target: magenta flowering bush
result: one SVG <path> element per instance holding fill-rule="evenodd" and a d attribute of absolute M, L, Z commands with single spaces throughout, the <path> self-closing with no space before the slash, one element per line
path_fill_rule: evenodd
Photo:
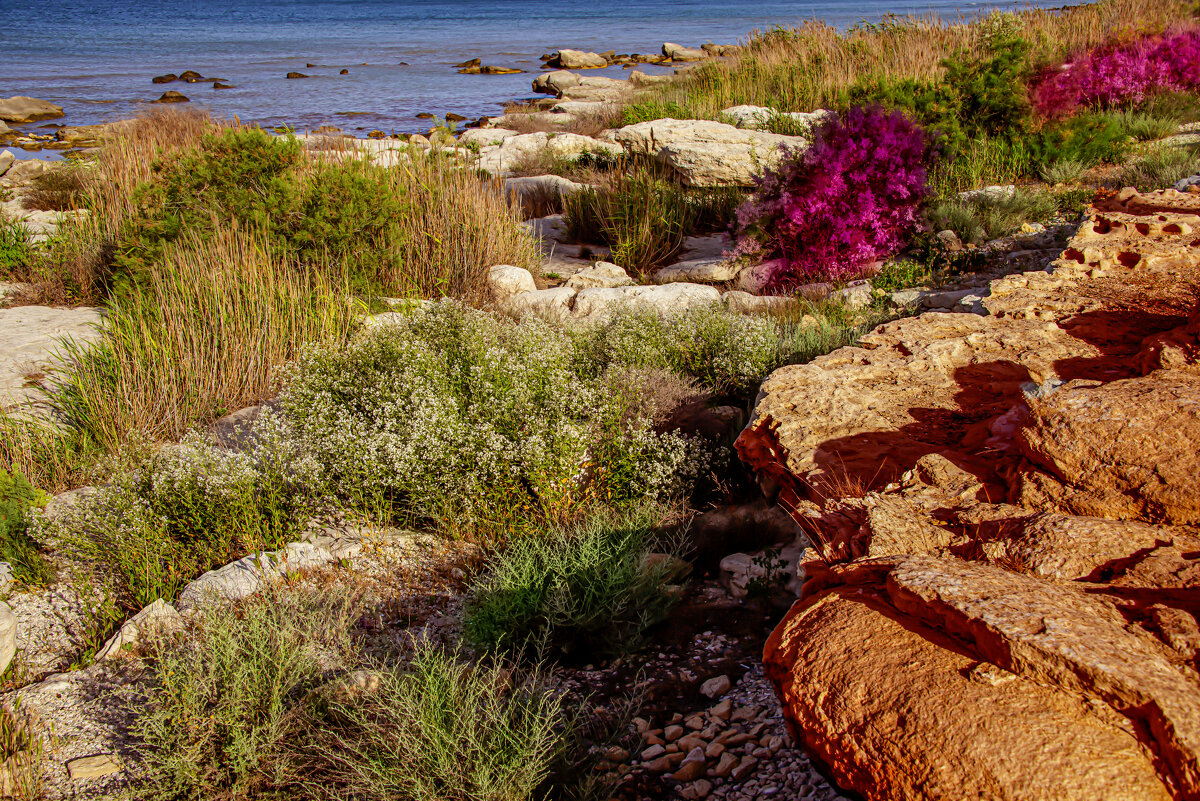
<path fill-rule="evenodd" d="M 1040 112 L 1050 117 L 1061 116 L 1083 106 L 1106 107 L 1141 101 L 1153 94 L 1164 91 L 1194 90 L 1200 88 L 1200 31 L 1192 30 L 1163 36 L 1146 38 L 1130 43 L 1109 45 L 1083 55 L 1044 74 L 1032 87 L 1033 103 Z"/>
<path fill-rule="evenodd" d="M 920 206 L 929 193 L 926 170 L 932 142 L 923 130 L 901 113 L 874 108 L 852 107 L 841 117 L 830 121 L 818 132 L 811 149 L 786 153 L 778 167 L 764 171 L 752 196 L 737 210 L 739 252 L 777 260 L 768 278 L 768 288 L 779 292 L 813 280 L 841 280 L 859 276 L 873 263 L 898 251 L 919 223 Z"/>

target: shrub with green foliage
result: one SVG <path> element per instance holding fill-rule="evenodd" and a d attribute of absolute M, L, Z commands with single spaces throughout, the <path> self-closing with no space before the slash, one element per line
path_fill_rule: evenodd
<path fill-rule="evenodd" d="M 140 757 L 135 781 L 138 798 L 162 801 L 259 797 L 260 791 L 288 792 L 287 798 L 303 797 L 299 791 L 302 769 L 293 748 L 303 731 L 303 716 L 297 706 L 306 692 L 321 684 L 330 668 L 344 665 L 352 653 L 348 631 L 353 608 L 348 599 L 322 591 L 321 597 L 276 593 L 233 607 L 221 605 L 206 609 L 193 621 L 186 639 L 154 638 L 147 644 L 152 681 L 141 696 L 132 699 L 138 712 L 131 729 Z"/>
<path fill-rule="evenodd" d="M 1150 191 L 1167 188 L 1184 178 L 1200 173 L 1200 148 L 1193 145 L 1181 147 L 1161 145 L 1128 164 L 1119 173 L 1117 183 L 1121 186 L 1132 186 L 1142 191 Z"/>
<path fill-rule="evenodd" d="M 569 741 L 571 724 L 561 696 L 550 688 L 540 671 L 515 671 L 488 659 L 465 664 L 458 653 L 439 649 L 426 641 L 419 644 L 406 667 L 379 672 L 379 687 L 354 701 L 331 704 L 327 715 L 309 728 L 311 736 L 303 742 L 305 756 L 320 754 L 304 788 L 313 798 L 371 801 L 466 801 L 538 801 L 547 797 L 546 781 L 554 760 Z"/>
<path fill-rule="evenodd" d="M 8 562 L 12 567 L 14 578 L 21 583 L 32 586 L 46 585 L 53 580 L 54 571 L 29 533 L 31 511 L 45 504 L 45 495 L 34 488 L 20 472 L 0 470 L 0 561 Z"/>
<path fill-rule="evenodd" d="M 373 329 L 346 348 L 312 347 L 294 364 L 280 400 L 300 447 L 327 468 L 332 484 L 353 501 L 379 506 L 398 521 L 431 525 L 445 531 L 506 532 L 568 515 L 583 503 L 595 500 L 617 505 L 684 492 L 705 463 L 702 448 L 677 434 L 654 432 L 651 416 L 640 412 L 642 399 L 604 376 L 580 370 L 574 342 L 556 326 L 530 318 L 519 324 L 445 301 Z"/>
<path fill-rule="evenodd" d="M 1044 191 L 1018 190 L 1008 194 L 995 196 L 982 195 L 966 199 L 957 199 L 940 203 L 929 212 L 931 225 L 937 230 L 953 230 L 964 243 L 979 243 L 987 239 L 993 239 L 1015 233 L 1024 223 L 1049 220 L 1057 214 L 1059 209 L 1054 195 Z"/>
<path fill-rule="evenodd" d="M 24 275 L 26 270 L 33 265 L 34 256 L 27 228 L 21 223 L 12 220 L 0 215 L 0 274 L 9 277 L 19 277 Z"/>
<path fill-rule="evenodd" d="M 674 575 L 677 548 L 655 531 L 662 522 L 662 512 L 650 506 L 621 517 L 599 513 L 570 528 L 527 536 L 512 543 L 498 558 L 488 573 L 470 590 L 463 614 L 464 632 L 473 641 L 488 648 L 520 652 L 544 648 L 576 658 L 591 659 L 594 655 L 615 656 L 639 648 L 646 629 L 664 619 L 679 596 Z M 665 551 L 670 556 L 665 559 L 650 556 Z"/>
<path fill-rule="evenodd" d="M 225 452 L 214 449 L 204 438 L 193 434 L 176 446 L 166 447 L 139 463 L 119 469 L 108 485 L 84 496 L 65 513 L 46 523 L 70 553 L 100 567 L 111 591 L 123 607 L 135 611 L 161 597 L 170 600 L 189 581 L 209 569 L 219 567 L 258 549 L 275 549 L 298 538 L 308 521 L 327 511 L 319 465 L 270 432 L 270 419 L 257 427 L 258 437 L 252 452 Z"/>
<path fill-rule="evenodd" d="M 385 170 L 357 158 L 308 166 L 299 142 L 291 137 L 276 137 L 255 128 L 234 128 L 206 135 L 198 146 L 156 166 L 156 177 L 138 191 L 139 214 L 127 221 L 115 258 L 118 272 L 137 281 L 163 254 L 163 246 L 176 241 L 184 234 L 210 233 L 230 221 L 250 230 L 262 230 L 276 256 L 307 266 L 338 266 L 361 284 L 378 285 L 399 268 L 399 221 L 407 210 L 404 200 L 393 193 Z"/>

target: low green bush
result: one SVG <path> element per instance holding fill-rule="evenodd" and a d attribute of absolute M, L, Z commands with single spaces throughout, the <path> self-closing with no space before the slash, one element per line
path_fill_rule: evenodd
<path fill-rule="evenodd" d="M 910 259 L 900 259 L 887 262 L 876 275 L 871 277 L 871 288 L 879 292 L 892 292 L 926 283 L 932 278 L 931 273 L 927 265 Z"/>
<path fill-rule="evenodd" d="M 978 243 L 1015 233 L 1025 223 L 1046 221 L 1056 216 L 1059 208 L 1054 196 L 1049 192 L 1019 189 L 1011 194 L 995 196 L 979 196 L 968 199 L 961 198 L 941 203 L 929 211 L 929 219 L 934 230 L 953 230 L 964 243 Z"/>
<path fill-rule="evenodd" d="M 156 801 L 198 801 L 202 799 L 303 798 L 304 760 L 295 751 L 297 741 L 305 735 L 305 715 L 300 705 L 306 693 L 325 681 L 331 670 L 345 666 L 351 655 L 349 629 L 354 607 L 349 599 L 322 589 L 320 598 L 297 594 L 274 593 L 236 606 L 211 606 L 191 622 L 187 638 L 153 638 L 148 643 L 149 688 L 129 699 L 136 713 L 131 730 L 140 759 L 132 779 L 138 798 Z"/>
<path fill-rule="evenodd" d="M 662 512 L 648 507 L 623 516 L 599 513 L 570 528 L 524 537 L 512 543 L 498 558 L 488 573 L 471 588 L 463 613 L 464 631 L 470 640 L 486 648 L 524 652 L 543 648 L 577 658 L 619 655 L 640 647 L 646 629 L 664 619 L 678 598 L 677 576 L 673 576 L 678 549 L 656 532 L 662 521 Z M 652 558 L 655 552 L 667 552 L 667 559 Z"/>
<path fill-rule="evenodd" d="M 1056 161 L 1041 168 L 1039 175 L 1047 183 L 1053 185 L 1064 183 L 1068 184 L 1077 182 L 1089 168 L 1084 162 L 1070 159 Z"/>
<path fill-rule="evenodd" d="M 0 275 L 12 278 L 22 278 L 34 262 L 34 254 L 27 228 L 20 223 L 0 215 Z"/>
<path fill-rule="evenodd" d="M 624 106 L 619 125 L 622 126 L 668 118 L 675 119 L 692 119 L 696 116 L 688 111 L 685 107 L 674 101 L 644 100 Z"/>
<path fill-rule="evenodd" d="M 1123 187 L 1132 186 L 1142 191 L 1149 191 L 1167 188 L 1184 178 L 1200 173 L 1200 149 L 1194 146 L 1178 147 L 1164 145 L 1155 148 L 1148 153 L 1127 164 L 1118 174 L 1116 183 Z"/>
<path fill-rule="evenodd" d="M 310 726 L 302 755 L 315 764 L 304 786 L 310 797 L 330 800 L 351 798 L 363 801 L 534 801 L 547 797 L 545 783 L 555 758 L 568 742 L 570 723 L 561 698 L 538 671 L 515 671 L 489 659 L 464 665 L 456 652 L 442 650 L 426 642 L 419 643 L 410 662 L 401 668 L 378 672 L 379 686 L 354 701 L 331 704 L 327 715 Z"/>
<path fill-rule="evenodd" d="M 747 397 L 752 394 L 770 372 L 792 359 L 794 329 L 770 317 L 741 315 L 728 312 L 718 305 L 694 308 L 685 314 L 665 315 L 649 309 L 628 308 L 619 310 L 604 321 L 585 329 L 569 332 L 575 343 L 577 370 L 596 377 L 611 366 L 658 368 L 695 381 L 706 391 Z"/>
<path fill-rule="evenodd" d="M 42 586 L 50 583 L 54 577 L 54 570 L 29 532 L 31 511 L 45 504 L 45 495 L 34 488 L 21 472 L 0 470 L 0 561 L 8 562 L 17 581 L 30 586 Z"/>
<path fill-rule="evenodd" d="M 221 566 L 259 549 L 276 549 L 297 538 L 309 521 L 327 511 L 319 468 L 281 439 L 267 439 L 268 422 L 261 424 L 253 453 L 218 451 L 198 434 L 116 471 L 108 485 L 80 498 L 68 511 L 47 523 L 70 553 L 98 567 L 119 605 L 134 612 L 160 597 L 171 600 L 186 583 L 207 570 Z"/>

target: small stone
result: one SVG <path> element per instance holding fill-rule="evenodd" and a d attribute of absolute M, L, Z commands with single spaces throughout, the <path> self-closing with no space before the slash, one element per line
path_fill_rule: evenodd
<path fill-rule="evenodd" d="M 646 719 L 639 717 L 635 717 L 632 721 L 635 731 L 640 734 L 644 734 L 648 732 L 650 728 L 650 724 Z"/>
<path fill-rule="evenodd" d="M 684 755 L 680 753 L 674 754 L 666 754 L 651 762 L 646 764 L 646 768 L 651 771 L 657 773 L 664 773 L 672 770 L 683 761 Z"/>
<path fill-rule="evenodd" d="M 732 711 L 731 720 L 735 722 L 742 721 L 749 721 L 756 718 L 759 711 L 758 707 L 753 706 L 749 707 L 739 707 Z"/>
<path fill-rule="evenodd" d="M 651 761 L 661 756 L 666 753 L 666 749 L 661 745 L 653 745 L 641 752 L 640 756 L 643 761 Z"/>
<path fill-rule="evenodd" d="M 683 735 L 684 731 L 683 727 L 677 724 L 666 727 L 663 734 L 666 741 L 673 742 L 678 739 Z"/>
<path fill-rule="evenodd" d="M 730 678 L 726 675 L 721 675 L 707 680 L 702 685 L 700 689 L 701 694 L 709 698 L 714 699 L 724 696 L 731 688 L 732 684 Z"/>
<path fill-rule="evenodd" d="M 730 715 L 732 707 L 732 703 L 730 699 L 725 699 L 712 708 L 709 713 L 712 717 L 723 721 L 728 719 Z"/>
<path fill-rule="evenodd" d="M 678 740 L 676 744 L 683 751 L 688 752 L 695 748 L 704 748 L 708 745 L 698 734 L 690 734 Z"/>
<path fill-rule="evenodd" d="M 711 771 L 712 777 L 722 778 L 728 776 L 739 762 L 739 758 L 733 754 L 727 752 L 720 755 L 720 758 L 717 764 Z"/>
<path fill-rule="evenodd" d="M 716 758 L 720 756 L 725 752 L 726 748 L 724 744 L 717 742 L 713 742 L 708 745 L 705 750 L 705 753 L 708 758 Z"/>
<path fill-rule="evenodd" d="M 122 770 L 114 755 L 106 754 L 74 759 L 66 763 L 68 774 L 72 780 L 79 780 L 97 778 L 114 774 Z"/>
<path fill-rule="evenodd" d="M 605 753 L 605 758 L 612 762 L 622 762 L 627 761 L 630 755 L 629 751 L 619 746 L 611 746 Z"/>
<path fill-rule="evenodd" d="M 757 764 L 757 759 L 752 756 L 744 756 L 737 766 L 733 768 L 730 775 L 736 780 L 740 781 L 750 774 L 755 768 Z"/>
<path fill-rule="evenodd" d="M 703 717 L 699 715 L 689 717 L 685 722 L 686 727 L 694 731 L 698 731 L 705 727 Z"/>
<path fill-rule="evenodd" d="M 683 788 L 680 792 L 680 797 L 686 799 L 702 799 L 707 797 L 712 791 L 712 783 L 705 779 L 700 779 Z"/>

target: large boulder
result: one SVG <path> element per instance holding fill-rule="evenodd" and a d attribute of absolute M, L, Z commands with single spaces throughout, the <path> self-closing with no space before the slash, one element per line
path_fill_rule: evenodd
<path fill-rule="evenodd" d="M 660 119 L 636 124 L 605 132 L 600 138 L 619 144 L 632 154 L 650 156 L 675 170 L 686 184 L 693 186 L 712 186 L 729 185 L 752 186 L 754 177 L 766 166 L 774 166 L 779 162 L 784 148 L 796 151 L 807 149 L 811 143 L 807 137 L 779 135 L 760 131 L 740 129 L 728 124 L 701 120 Z"/>
<path fill-rule="evenodd" d="M 566 160 L 576 159 L 586 154 L 597 154 L 613 157 L 619 156 L 623 152 L 620 147 L 608 142 L 572 133 L 549 134 L 541 132 L 506 137 L 497 145 L 482 148 L 477 163 L 478 167 L 493 175 L 510 175 L 514 167 L 543 156 Z"/>
<path fill-rule="evenodd" d="M 616 288 L 591 288 L 580 291 L 574 301 L 573 318 L 590 322 L 606 320 L 617 308 L 626 307 L 651 310 L 671 314 L 690 308 L 720 303 L 720 292 L 714 287 L 685 283 L 674 283 L 661 286 L 628 286 Z"/>
<path fill-rule="evenodd" d="M 62 107 L 46 101 L 26 96 L 14 96 L 6 99 L 0 99 L 0 120 L 19 123 L 50 119 L 65 116 Z"/>
<path fill-rule="evenodd" d="M 805 365 L 780 369 L 764 383 L 750 424 L 737 439 L 738 452 L 764 486 L 800 522 L 813 547 L 795 571 L 806 579 L 799 599 L 769 640 L 763 659 L 794 733 L 841 786 L 867 799 L 1200 799 L 1200 606 L 1200 488 L 1194 478 L 1200 471 L 1200 244 L 1194 232 L 1200 199 L 1171 190 L 1142 196 L 1131 190 L 1099 203 L 1051 269 L 994 280 L 981 315 L 931 313 L 885 325 L 858 342 Z"/>

